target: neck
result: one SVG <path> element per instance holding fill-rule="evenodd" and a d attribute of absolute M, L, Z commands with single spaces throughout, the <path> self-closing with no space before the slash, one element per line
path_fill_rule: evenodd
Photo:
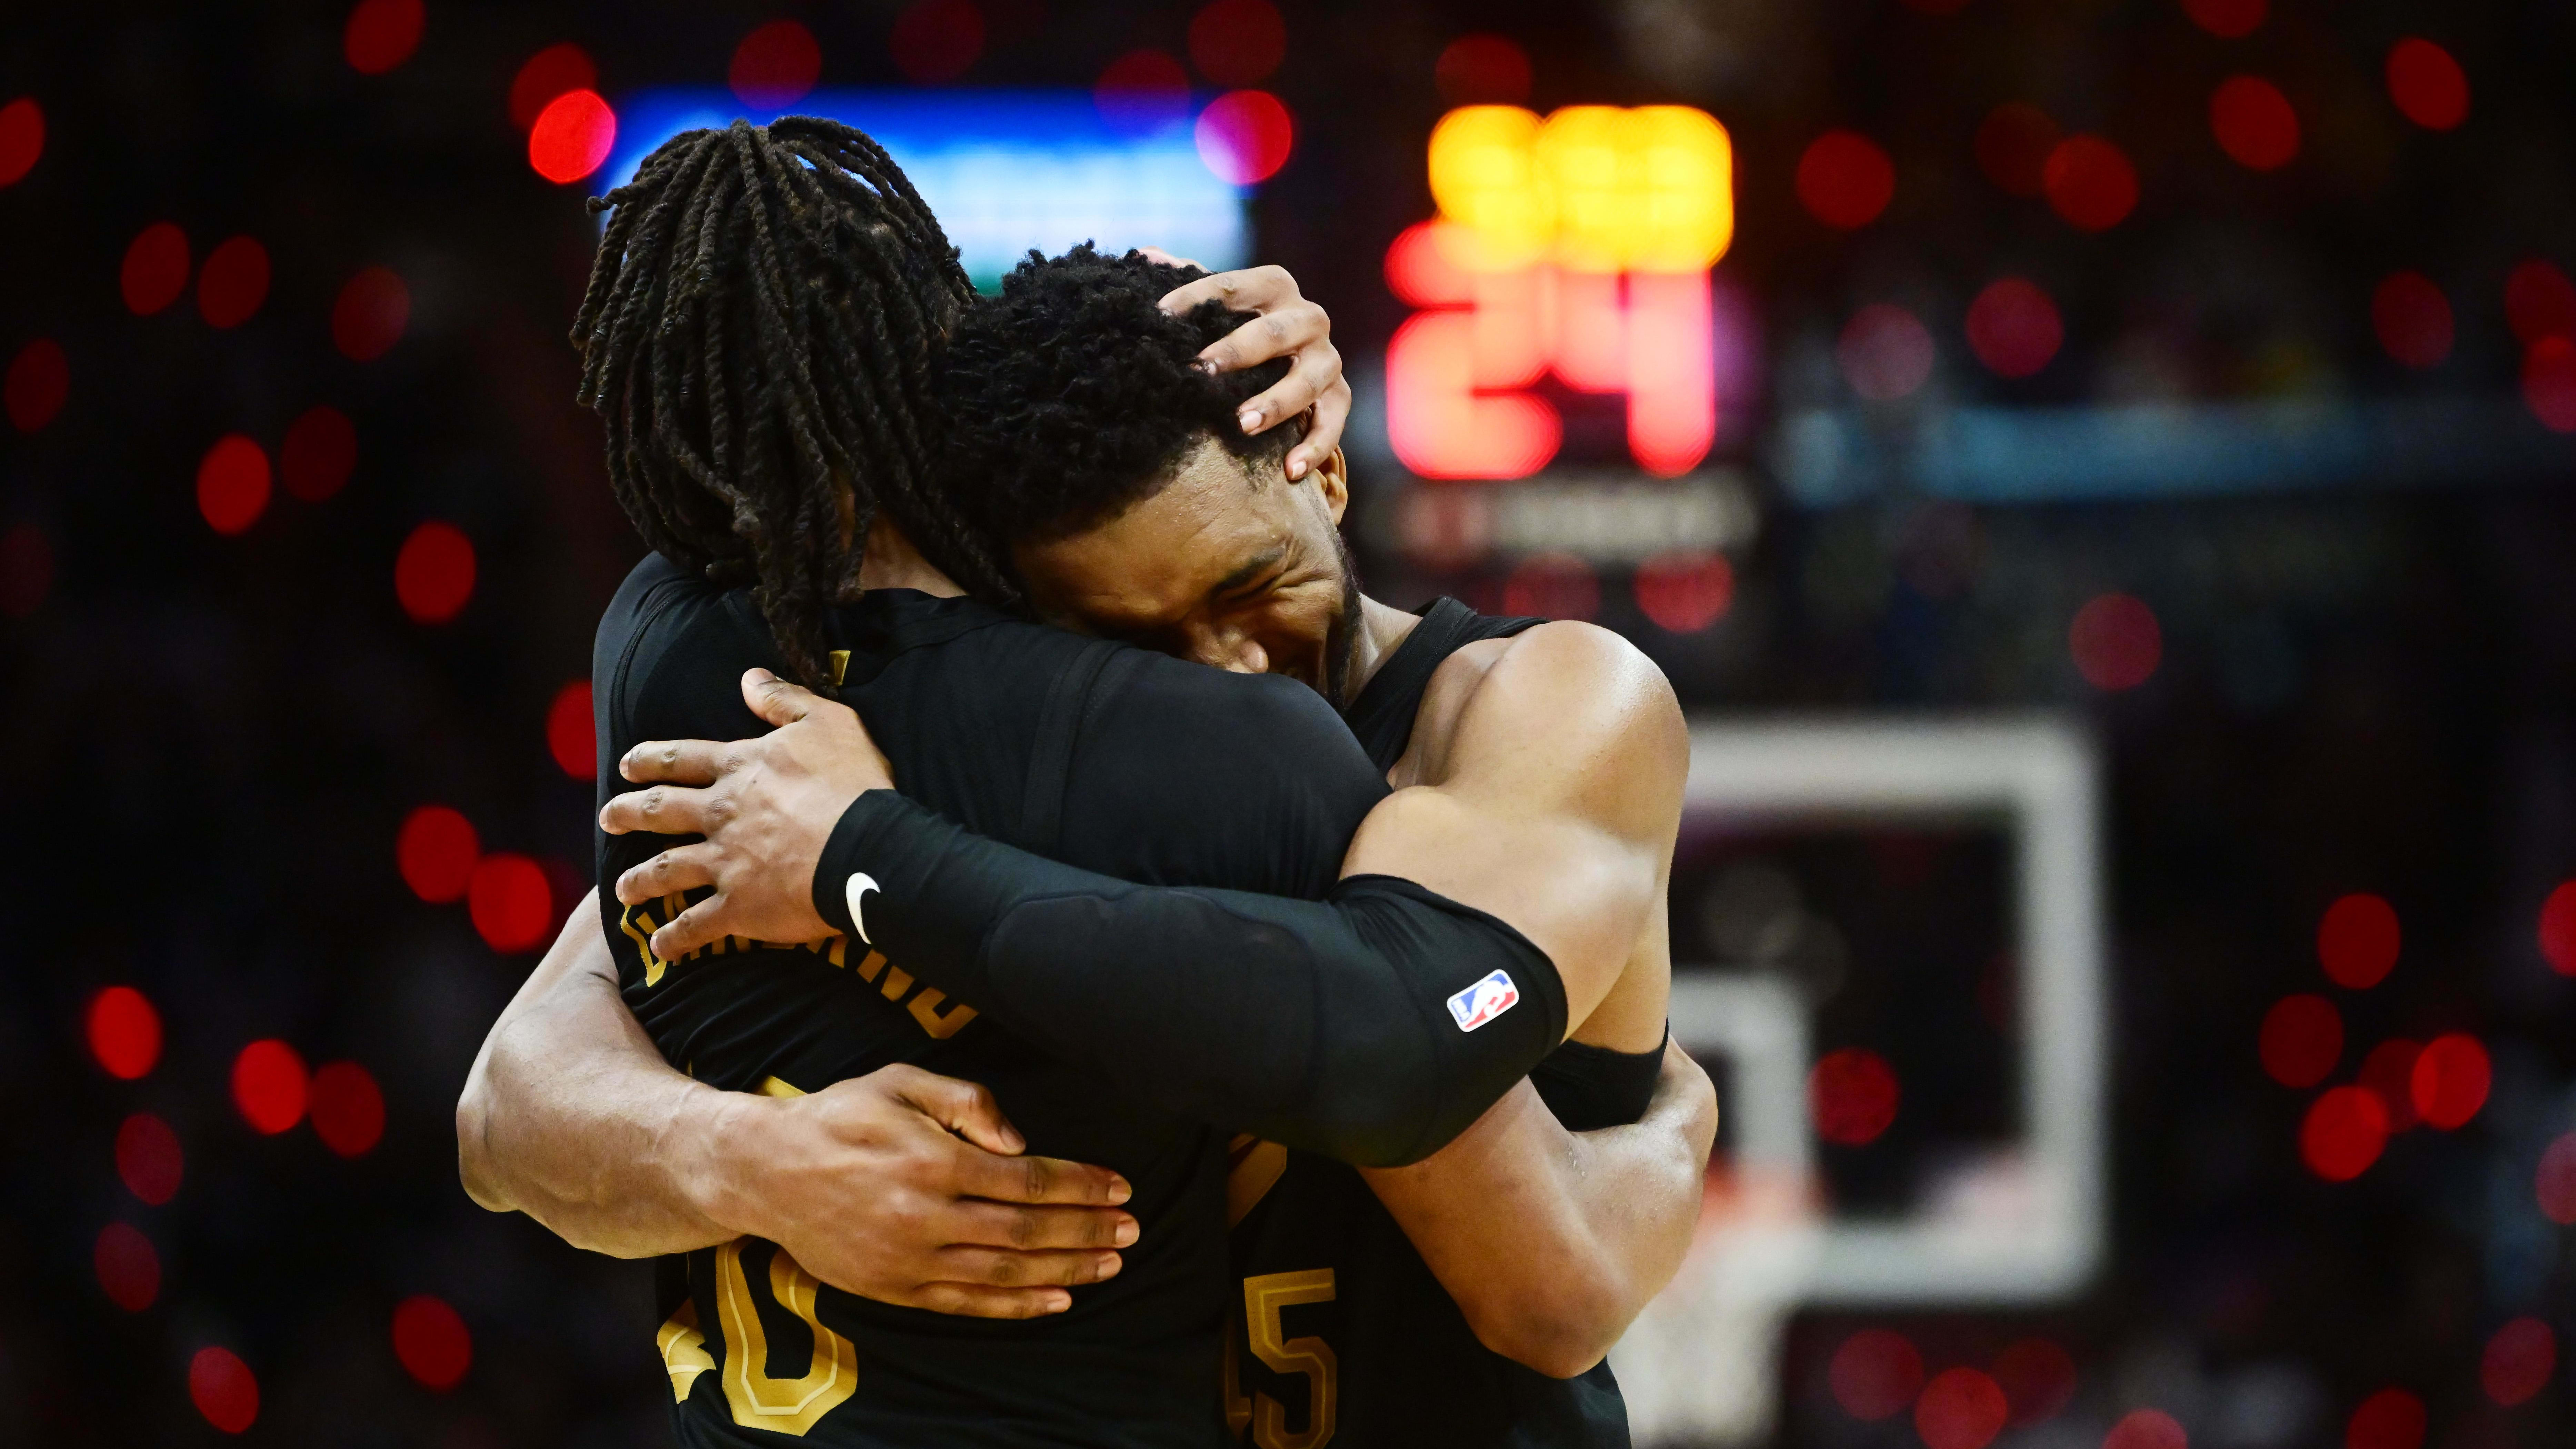
<path fill-rule="evenodd" d="M 1373 598 L 1362 595 L 1362 618 L 1351 667 L 1339 705 L 1346 708 L 1356 699 L 1383 664 L 1422 621 L 1420 616 L 1381 603 Z"/>
<path fill-rule="evenodd" d="M 966 592 L 925 557 L 901 529 L 881 513 L 872 522 L 865 542 L 857 584 L 861 590 L 896 588 L 912 589 L 937 597 L 955 597 Z"/>

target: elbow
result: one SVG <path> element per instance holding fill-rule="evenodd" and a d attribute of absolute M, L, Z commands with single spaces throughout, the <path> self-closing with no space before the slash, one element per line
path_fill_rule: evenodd
<path fill-rule="evenodd" d="M 1579 1376 L 1600 1363 L 1625 1330 L 1634 1314 L 1615 1287 L 1597 1275 L 1571 1275 L 1516 1291 L 1492 1291 L 1470 1295 L 1459 1303 L 1476 1338 L 1489 1350 L 1546 1376 L 1562 1379 Z"/>
<path fill-rule="evenodd" d="M 488 1211 L 507 1212 L 516 1210 L 493 1173 L 487 1131 L 488 1111 L 479 1062 L 459 1098 L 455 1113 L 460 1183 L 471 1200 Z"/>

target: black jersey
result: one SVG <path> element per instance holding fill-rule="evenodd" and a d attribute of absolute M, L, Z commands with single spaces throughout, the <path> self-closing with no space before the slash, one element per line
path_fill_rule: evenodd
<path fill-rule="evenodd" d="M 1228 1341 L 1226 1400 L 1234 1432 L 1259 1449 L 1604 1449 L 1629 1443 L 1624 1404 L 1607 1362 L 1571 1380 L 1550 1378 L 1483 1348 L 1457 1306 L 1357 1170 L 1336 1160 L 1236 1137 L 1227 1196 L 1241 1306 Z M 1542 620 L 1483 616 L 1445 597 L 1422 609 L 1423 621 L 1381 666 L 1346 715 L 1378 769 L 1389 770 L 1405 752 L 1423 694 L 1439 665 L 1466 643 L 1520 633 Z M 1635 1122 L 1645 1113 L 1663 1054 L 1630 1054 L 1568 1042 L 1530 1074 L 1544 1101 L 1567 1128 L 1580 1131 Z"/>
<path fill-rule="evenodd" d="M 1218 1388 L 1231 1275 L 1224 1242 L 1225 1138 L 1041 1055 L 865 947 L 774 948 L 735 938 L 665 962 L 647 944 L 680 901 L 621 908 L 608 886 L 673 838 L 633 834 L 600 840 L 601 907 L 627 1002 L 669 1062 L 720 1088 L 795 1095 L 899 1061 L 986 1084 L 1034 1152 L 1107 1166 L 1127 1177 L 1141 1232 L 1116 1279 L 1076 1291 L 1070 1312 L 1024 1323 L 956 1317 L 881 1304 L 824 1287 L 773 1244 L 746 1239 L 662 1261 L 659 1340 L 675 1394 L 674 1434 L 684 1446 L 769 1444 L 789 1436 L 831 1446 L 1210 1446 L 1226 1439 Z M 1349 838 L 1387 787 L 1327 702 L 1281 677 L 1239 676 L 1014 620 L 975 602 L 886 589 L 834 611 L 843 698 L 860 710 L 908 795 L 970 829 L 1087 868 L 1146 883 L 1226 887 L 1313 898 L 1332 885 Z M 655 556 L 631 574 L 602 622 L 593 661 L 603 797 L 620 789 L 614 762 L 641 739 L 746 738 L 768 728 L 740 701 L 741 672 L 779 659 L 748 590 L 724 591 Z"/>

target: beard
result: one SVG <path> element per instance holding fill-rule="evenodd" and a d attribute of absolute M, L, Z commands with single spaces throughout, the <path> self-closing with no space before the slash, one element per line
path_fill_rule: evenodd
<path fill-rule="evenodd" d="M 1352 702 L 1347 696 L 1347 685 L 1355 664 L 1363 615 L 1362 595 L 1350 549 L 1338 528 L 1332 534 L 1341 581 L 1343 604 L 1328 630 L 1324 647 L 1325 695 L 1340 710 Z"/>

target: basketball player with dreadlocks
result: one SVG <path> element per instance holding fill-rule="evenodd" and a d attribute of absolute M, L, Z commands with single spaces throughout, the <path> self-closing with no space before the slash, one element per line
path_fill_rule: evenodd
<path fill-rule="evenodd" d="M 935 488 L 922 390 L 967 294 L 953 256 L 887 159 L 857 133 L 805 120 L 679 138 L 612 197 L 616 215 L 584 307 L 585 395 L 609 417 L 611 465 L 627 510 L 658 549 L 603 621 L 595 672 L 606 761 L 645 737 L 744 733 L 758 727 L 734 679 L 759 663 L 856 702 L 920 800 L 992 838 L 1125 879 L 1222 891 L 1277 921 L 1295 947 L 1235 963 L 1244 1002 L 1330 1001 L 1333 1011 L 1262 1020 L 1165 972 L 1141 981 L 1136 1007 L 1241 1039 L 1260 1028 L 1318 1070 L 1211 1077 L 1196 1060 L 1116 1091 L 1083 1052 L 1039 1054 L 1023 1020 L 978 1022 L 978 1006 L 828 929 L 659 950 L 653 911 L 602 902 L 619 984 L 652 1044 L 698 1082 L 645 1087 L 593 1114 L 591 1140 L 560 1164 L 513 1175 L 496 1112 L 513 1025 L 561 1025 L 591 1007 L 532 981 L 480 1059 L 460 1109 L 460 1151 L 479 1200 L 556 1212 L 549 1223 L 624 1219 L 598 1246 L 691 1251 L 665 1265 L 661 1341 L 687 1443 L 752 1442 L 746 1430 L 833 1443 L 1205 1443 L 1218 1432 L 1224 1122 L 1356 1161 L 1399 1162 L 1449 1143 L 1558 1045 L 1567 990 L 1550 955 L 1579 956 L 1589 943 L 1550 920 L 1528 936 L 1495 916 L 1393 875 L 1334 881 L 1344 843 L 1384 790 L 1322 697 L 1282 679 L 1240 678 L 1018 621 L 963 591 L 1010 600 L 1017 569 L 1006 569 Z M 723 1140 L 782 1140 L 772 1097 L 840 1096 L 841 1157 L 900 1165 L 967 1145 L 875 1110 L 890 1101 L 988 1151 L 951 1151 L 956 1227 L 931 1276 L 885 1284 L 862 1252 L 818 1270 L 788 1250 L 811 1223 L 697 1195 L 690 1165 Z M 1487 1002 L 1478 1030 L 1421 1049 L 1371 1026 Z M 937 1315 L 1062 1310 L 1066 1300 L 1029 1284 L 1093 1283 L 1066 1311 L 1032 1320 Z M 601 870 L 617 876 L 651 852 L 639 836 L 609 841 Z M 1029 1145 L 1102 1164 L 1108 1173 L 1041 1156 L 981 1170 Z M 581 1058 L 614 1099 L 631 1079 Z M 1488 983 L 1528 993 L 1533 1009 L 1511 1013 Z"/>

